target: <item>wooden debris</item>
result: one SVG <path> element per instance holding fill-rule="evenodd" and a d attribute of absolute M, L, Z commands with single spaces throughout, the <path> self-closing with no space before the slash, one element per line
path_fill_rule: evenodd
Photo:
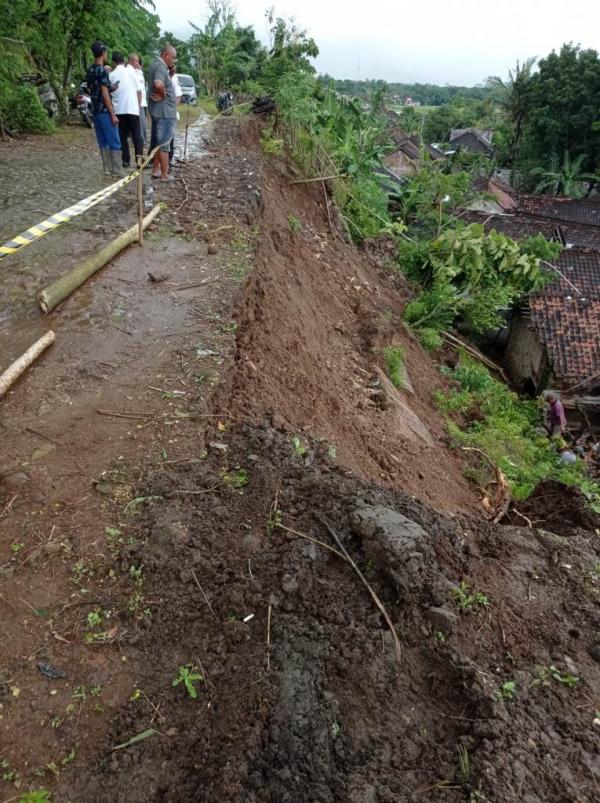
<path fill-rule="evenodd" d="M 55 335 L 53 331 L 49 331 L 31 346 L 0 375 L 0 398 L 5 395 L 8 390 L 17 380 L 55 340 Z"/>

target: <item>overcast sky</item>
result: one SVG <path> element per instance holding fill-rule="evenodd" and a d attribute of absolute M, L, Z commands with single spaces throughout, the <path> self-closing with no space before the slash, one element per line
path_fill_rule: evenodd
<path fill-rule="evenodd" d="M 315 65 L 320 72 L 327 72 L 337 78 L 382 78 L 389 81 L 464 84 L 468 85 L 480 83 L 490 74 L 505 75 L 510 67 L 529 56 L 543 56 L 568 41 L 594 48 L 600 47 L 600 1 L 595 0 L 503 0 L 499 3 L 482 0 L 371 0 L 360 3 L 343 0 L 281 0 L 275 4 L 276 13 L 294 16 L 317 42 L 321 53 Z M 200 0 L 154 0 L 163 28 L 184 39 L 191 33 L 188 20 L 199 23 L 205 19 L 205 4 Z M 270 0 L 239 0 L 237 7 L 241 24 L 252 24 L 261 38 L 266 40 L 265 9 L 271 4 Z"/>

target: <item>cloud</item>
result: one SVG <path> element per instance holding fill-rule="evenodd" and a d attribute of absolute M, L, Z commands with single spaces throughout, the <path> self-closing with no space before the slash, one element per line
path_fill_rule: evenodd
<path fill-rule="evenodd" d="M 542 56 L 570 41 L 592 48 L 600 25 L 600 4 L 591 0 L 572 0 L 566 8 L 562 0 L 505 0 L 501 5 L 485 4 L 478 0 L 464 0 L 454 4 L 444 0 L 427 0 L 423 4 L 401 0 L 371 0 L 369 4 L 335 0 L 284 0 L 276 4 L 277 13 L 294 17 L 317 40 L 321 54 L 317 62 L 318 69 L 338 77 L 382 78 L 389 81 L 473 84 L 482 82 L 490 74 L 505 75 L 510 67 L 530 56 Z M 163 27 L 183 39 L 192 34 L 188 19 L 200 24 L 205 18 L 205 5 L 184 0 L 155 0 L 156 12 L 160 15 Z M 252 24 L 260 38 L 266 41 L 267 33 L 264 12 L 270 0 L 241 0 L 238 5 L 238 18 L 242 24 Z"/>

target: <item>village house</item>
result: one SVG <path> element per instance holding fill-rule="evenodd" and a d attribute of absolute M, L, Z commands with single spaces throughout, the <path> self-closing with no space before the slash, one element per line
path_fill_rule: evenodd
<path fill-rule="evenodd" d="M 561 243 L 564 249 L 550 268 L 555 277 L 542 291 L 530 294 L 511 315 L 504 361 L 508 374 L 518 389 L 535 395 L 548 386 L 560 389 L 569 396 L 573 388 L 585 390 L 587 401 L 578 400 L 577 405 L 591 404 L 590 398 L 600 394 L 600 202 L 597 198 L 575 199 L 520 194 L 496 177 L 489 181 L 487 192 L 494 197 L 492 213 L 470 210 L 461 216 L 466 223 L 482 223 L 487 231 L 496 230 L 518 241 L 541 233 L 548 240 Z"/>
<path fill-rule="evenodd" d="M 600 386 L 600 251 L 570 249 L 562 252 L 556 263 L 556 278 L 540 292 L 530 294 L 513 315 L 504 360 L 508 372 L 517 387 L 525 392 L 536 393 L 549 386 L 567 391 L 597 375 Z"/>
<path fill-rule="evenodd" d="M 465 128 L 463 129 L 453 129 L 450 134 L 450 145 L 453 150 L 463 150 L 472 153 L 479 153 L 491 158 L 494 154 L 494 149 L 492 143 L 494 130 L 488 129 Z"/>
<path fill-rule="evenodd" d="M 384 157 L 383 162 L 384 166 L 396 176 L 402 178 L 415 174 L 422 164 L 423 160 L 428 158 L 434 161 L 445 158 L 443 153 L 432 145 L 420 145 L 417 136 L 409 134 L 397 125 L 393 125 L 387 132 L 392 141 L 395 149 Z"/>

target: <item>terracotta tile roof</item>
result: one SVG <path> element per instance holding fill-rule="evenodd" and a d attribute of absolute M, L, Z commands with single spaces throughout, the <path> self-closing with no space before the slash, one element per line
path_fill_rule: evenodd
<path fill-rule="evenodd" d="M 529 307 L 532 323 L 547 350 L 554 374 L 559 383 L 568 384 L 600 373 L 600 251 L 566 250 L 561 253 L 557 266 L 565 278 L 557 275 L 555 280 L 540 292 L 529 296 Z M 579 288 L 579 294 L 571 285 Z"/>
<path fill-rule="evenodd" d="M 573 297 L 571 301 L 567 301 L 564 296 L 544 292 L 538 295 L 531 296 L 529 302 L 532 322 L 547 350 L 554 374 L 560 384 L 567 384 L 590 377 L 600 372 L 600 297 L 584 302 Z"/>
<path fill-rule="evenodd" d="M 517 200 L 518 206 L 518 211 L 528 214 L 559 220 L 591 225 L 600 226 L 600 199 L 596 196 L 585 199 L 576 199 L 547 196 L 520 195 Z"/>

